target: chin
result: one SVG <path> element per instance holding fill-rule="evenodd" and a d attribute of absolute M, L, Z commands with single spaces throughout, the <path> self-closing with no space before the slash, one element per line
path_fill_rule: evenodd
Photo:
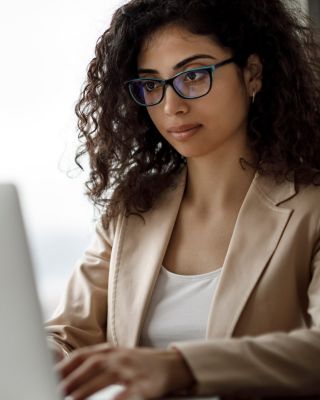
<path fill-rule="evenodd" d="M 172 146 L 180 155 L 186 158 L 195 158 L 202 157 L 208 155 L 208 149 L 203 149 L 195 148 L 195 146 L 189 147 L 189 148 L 186 146 Z"/>

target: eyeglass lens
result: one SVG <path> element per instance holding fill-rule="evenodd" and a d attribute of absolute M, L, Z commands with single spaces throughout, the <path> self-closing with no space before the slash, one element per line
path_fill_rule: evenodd
<path fill-rule="evenodd" d="M 173 80 L 172 84 L 176 92 L 182 97 L 191 99 L 203 96 L 210 90 L 211 80 L 210 78 L 211 70 L 199 69 L 195 70 L 187 71 L 176 76 Z M 164 81 L 141 79 L 130 83 L 130 92 L 137 102 L 144 105 L 153 105 L 159 103 L 162 99 L 165 86 Z"/>

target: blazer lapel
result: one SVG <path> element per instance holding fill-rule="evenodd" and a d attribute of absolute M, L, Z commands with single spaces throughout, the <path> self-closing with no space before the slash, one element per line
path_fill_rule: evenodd
<path fill-rule="evenodd" d="M 177 187 L 173 190 L 169 190 L 166 194 L 161 197 L 154 208 L 148 212 L 143 214 L 144 222 L 141 217 L 133 215 L 123 221 L 127 225 L 122 228 L 118 246 L 112 285 L 112 300 L 111 311 L 112 337 L 115 344 L 132 347 L 136 345 L 139 338 L 141 327 L 164 256 L 179 209 L 185 185 L 186 171 L 185 169 L 179 179 Z"/>
<path fill-rule="evenodd" d="M 293 210 L 282 208 L 277 205 L 295 195 L 294 184 L 289 182 L 277 184 L 270 178 L 262 177 L 257 173 L 248 191 L 238 215 L 234 230 L 225 259 L 220 280 L 211 305 L 207 328 L 207 337 L 230 337 L 250 295 L 275 250 Z"/>

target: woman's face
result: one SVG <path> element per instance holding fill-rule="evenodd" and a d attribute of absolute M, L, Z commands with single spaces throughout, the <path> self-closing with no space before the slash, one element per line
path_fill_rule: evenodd
<path fill-rule="evenodd" d="M 163 137 L 181 154 L 186 157 L 201 157 L 234 146 L 241 152 L 246 145 L 247 117 L 252 94 L 261 88 L 261 80 L 253 76 L 258 76 L 255 68 L 241 70 L 233 62 L 215 70 L 212 87 L 208 94 L 203 97 L 195 99 L 186 99 L 179 97 L 172 87 L 168 86 L 163 99 L 159 104 L 146 108 L 154 124 Z M 211 38 L 201 35 L 195 35 L 180 27 L 170 26 L 157 31 L 150 39 L 146 41 L 139 54 L 138 61 L 139 77 L 168 79 L 180 72 L 221 62 L 231 57 L 231 52 L 214 42 Z"/>

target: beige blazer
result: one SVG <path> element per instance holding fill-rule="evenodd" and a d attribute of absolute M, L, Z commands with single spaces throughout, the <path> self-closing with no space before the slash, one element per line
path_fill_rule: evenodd
<path fill-rule="evenodd" d="M 183 354 L 197 381 L 197 394 L 277 393 L 292 394 L 320 393 L 320 187 L 306 186 L 297 191 L 294 184 L 289 182 L 278 184 L 271 179 L 256 174 L 240 210 L 222 269 L 222 274 L 216 291 L 212 299 L 205 339 L 197 341 L 173 343 Z M 174 190 L 168 189 L 152 210 L 144 214 L 144 222 L 139 216 L 119 217 L 106 232 L 98 221 L 93 242 L 76 268 L 68 285 L 65 297 L 53 318 L 46 324 L 49 335 L 67 351 L 83 346 L 107 341 L 116 346 L 137 347 L 144 318 L 175 221 L 185 186 L 185 171 Z"/>

